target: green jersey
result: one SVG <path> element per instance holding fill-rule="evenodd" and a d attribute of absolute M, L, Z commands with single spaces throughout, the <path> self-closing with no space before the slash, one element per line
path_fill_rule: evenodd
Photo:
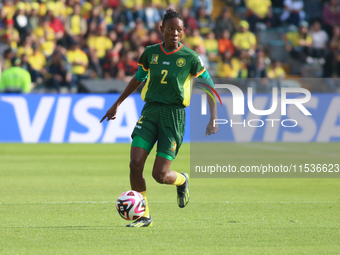
<path fill-rule="evenodd" d="M 3 72 L 1 77 L 0 84 L 0 92 L 3 91 L 7 91 L 5 90 L 11 91 L 20 90 L 25 93 L 29 93 L 31 89 L 31 78 L 29 72 L 24 69 L 20 67 L 11 67 Z"/>
<path fill-rule="evenodd" d="M 162 44 L 155 44 L 157 45 L 148 46 L 141 56 L 138 63 L 147 74 L 147 80 L 141 94 L 142 98 L 145 102 L 156 102 L 174 105 L 182 105 L 186 108 L 190 103 L 192 78 L 200 75 L 205 72 L 205 69 L 202 61 L 197 53 L 182 44 L 176 49 L 172 51 L 167 51 Z"/>

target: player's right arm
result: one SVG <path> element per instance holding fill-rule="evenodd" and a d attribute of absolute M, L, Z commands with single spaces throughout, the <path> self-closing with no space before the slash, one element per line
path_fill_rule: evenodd
<path fill-rule="evenodd" d="M 107 121 L 112 120 L 113 120 L 117 117 L 115 117 L 118 108 L 121 103 L 138 88 L 147 77 L 148 75 L 148 59 L 147 48 L 143 53 L 140 58 L 138 63 L 139 67 L 137 72 L 135 76 L 130 81 L 125 89 L 116 101 L 106 113 L 100 122 L 107 118 Z"/>
<path fill-rule="evenodd" d="M 120 104 L 130 95 L 141 85 L 142 81 L 137 80 L 135 77 L 133 77 L 125 89 L 116 101 L 106 113 L 102 119 L 101 119 L 100 123 L 107 118 L 107 121 L 112 120 L 113 120 L 116 118 L 115 116 L 117 112 L 117 110 Z"/>

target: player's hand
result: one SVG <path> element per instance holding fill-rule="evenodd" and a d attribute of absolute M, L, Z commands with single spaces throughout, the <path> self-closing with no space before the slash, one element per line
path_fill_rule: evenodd
<path fill-rule="evenodd" d="M 218 132 L 219 129 L 216 123 L 214 128 L 214 125 L 213 120 L 209 121 L 209 122 L 206 128 L 205 138 L 208 135 L 214 134 Z"/>
<path fill-rule="evenodd" d="M 106 113 L 101 120 L 100 123 L 104 121 L 107 117 L 107 121 L 112 120 L 114 120 L 116 118 L 117 108 L 118 110 L 118 106 L 115 102 L 111 107 Z"/>

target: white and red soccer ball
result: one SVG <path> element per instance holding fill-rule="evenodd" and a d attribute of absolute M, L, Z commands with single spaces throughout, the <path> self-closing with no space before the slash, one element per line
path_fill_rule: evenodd
<path fill-rule="evenodd" d="M 119 214 L 123 219 L 128 220 L 136 220 L 143 216 L 145 212 L 146 204 L 144 197 L 139 192 L 131 190 L 130 190 L 121 194 L 117 200 L 116 204 L 116 208 Z"/>

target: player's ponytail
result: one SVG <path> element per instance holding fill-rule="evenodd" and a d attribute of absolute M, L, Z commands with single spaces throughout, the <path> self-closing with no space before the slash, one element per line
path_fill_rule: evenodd
<path fill-rule="evenodd" d="M 169 19 L 176 18 L 178 18 L 182 20 L 183 22 L 183 19 L 180 13 L 178 12 L 173 8 L 168 8 L 167 7 L 166 12 L 163 17 L 162 25 L 164 28 L 165 21 Z"/>

